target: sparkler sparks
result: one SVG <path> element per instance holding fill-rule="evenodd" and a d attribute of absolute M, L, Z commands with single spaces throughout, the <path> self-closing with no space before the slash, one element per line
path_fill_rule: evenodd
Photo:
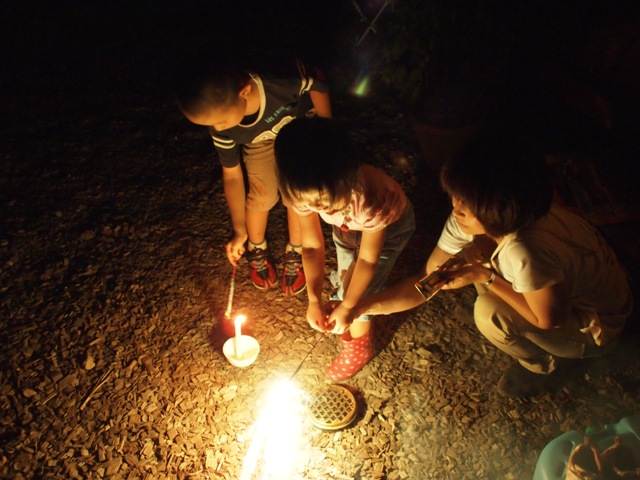
<path fill-rule="evenodd" d="M 290 478 L 294 478 L 294 473 L 300 459 L 300 454 L 304 421 L 306 397 L 303 391 L 290 379 L 283 378 L 276 381 L 269 390 L 265 399 L 264 406 L 252 428 L 253 437 L 244 462 L 240 480 L 249 480 L 254 478 L 254 474 L 258 474 L 262 480 Z"/>

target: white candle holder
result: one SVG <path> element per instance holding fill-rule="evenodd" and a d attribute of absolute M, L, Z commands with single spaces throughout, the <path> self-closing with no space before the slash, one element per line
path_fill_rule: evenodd
<path fill-rule="evenodd" d="M 230 338 L 223 344 L 223 352 L 228 361 L 234 366 L 242 368 L 247 367 L 254 363 L 259 353 L 260 349 L 259 342 L 253 337 L 242 334 Z"/>

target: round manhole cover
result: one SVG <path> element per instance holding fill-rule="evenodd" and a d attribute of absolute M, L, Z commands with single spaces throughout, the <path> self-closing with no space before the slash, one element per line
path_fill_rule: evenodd
<path fill-rule="evenodd" d="M 357 404 L 354 394 L 347 388 L 340 385 L 331 384 L 320 387 L 313 392 L 307 407 L 307 416 L 313 425 L 324 430 L 337 430 L 345 427 L 353 421 L 356 415 L 357 409 Z"/>

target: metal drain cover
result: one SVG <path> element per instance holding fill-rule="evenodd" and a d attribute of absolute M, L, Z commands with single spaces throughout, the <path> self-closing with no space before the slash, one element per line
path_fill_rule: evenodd
<path fill-rule="evenodd" d="M 328 430 L 337 430 L 345 427 L 351 423 L 355 418 L 357 411 L 357 404 L 356 399 L 352 392 L 347 388 L 343 386 L 334 384 L 329 384 L 318 388 L 312 393 L 310 402 L 307 407 L 307 416 L 313 425 L 321 429 Z"/>

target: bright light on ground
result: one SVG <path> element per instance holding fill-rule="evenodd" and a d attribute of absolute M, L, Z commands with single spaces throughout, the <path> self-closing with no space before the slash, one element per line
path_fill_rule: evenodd
<path fill-rule="evenodd" d="M 306 401 L 304 392 L 298 388 L 291 379 L 278 379 L 268 391 L 263 403 L 264 407 L 260 412 L 258 418 L 251 431 L 252 440 L 244 462 L 240 480 L 249 480 L 253 478 L 264 480 L 271 480 L 287 478 L 294 478 L 296 467 L 299 465 L 303 439 L 303 430 Z"/>

